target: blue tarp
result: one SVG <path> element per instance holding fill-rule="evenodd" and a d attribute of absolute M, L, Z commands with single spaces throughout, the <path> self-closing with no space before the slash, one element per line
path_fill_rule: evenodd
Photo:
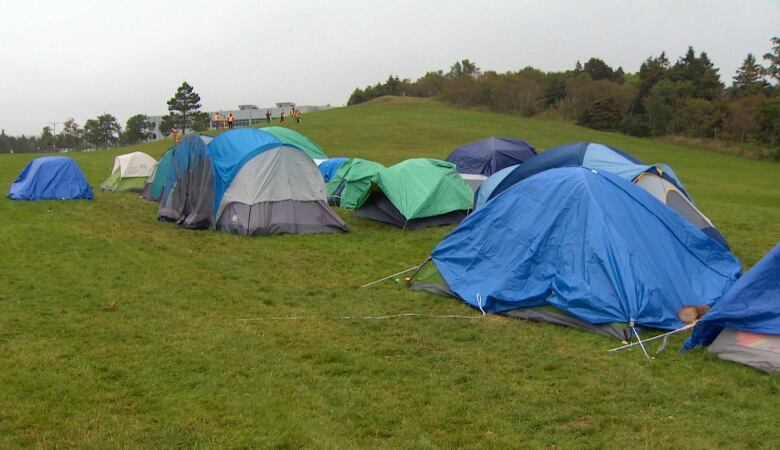
<path fill-rule="evenodd" d="M 550 305 L 591 324 L 628 323 L 634 320 L 637 325 L 665 329 L 674 329 L 682 325 L 677 315 L 678 309 L 688 304 L 714 303 L 734 282 L 742 269 L 736 257 L 641 188 L 613 174 L 582 168 L 566 168 L 547 170 L 514 185 L 466 218 L 432 253 L 432 259 L 449 288 L 470 305 L 492 312 L 505 312 L 518 308 Z"/>
<path fill-rule="evenodd" d="M 326 160 L 320 163 L 318 167 L 326 183 L 334 176 L 339 169 L 349 158 L 343 157 L 334 157 Z"/>
<path fill-rule="evenodd" d="M 723 328 L 766 334 L 780 334 L 780 242 L 775 247 L 738 280 L 722 299 L 715 302 L 710 311 L 701 318 L 694 329 L 692 336 L 685 342 L 684 347 L 689 349 L 698 346 L 707 346 L 715 339 Z"/>
<path fill-rule="evenodd" d="M 15 200 L 75 199 L 93 199 L 94 195 L 91 188 L 76 162 L 66 157 L 42 157 L 30 161 L 11 186 L 7 194 L 8 198 Z"/>
<path fill-rule="evenodd" d="M 490 137 L 458 147 L 448 156 L 447 161 L 455 164 L 459 173 L 466 174 L 475 174 L 489 176 L 508 166 L 520 164 L 537 154 L 535 148 L 527 142 L 518 139 L 495 137 Z"/>
<path fill-rule="evenodd" d="M 625 151 L 601 144 L 586 142 L 579 142 L 560 146 L 549 149 L 530 159 L 518 167 L 501 182 L 493 191 L 489 198 L 493 198 L 511 186 L 533 175 L 552 168 L 582 166 L 597 170 L 610 172 L 619 176 L 624 179 L 631 181 L 643 172 L 650 171 L 664 177 L 678 187 L 686 196 L 690 198 L 682 183 L 668 166 L 662 164 L 650 165 L 645 164 Z"/>
<path fill-rule="evenodd" d="M 483 206 L 485 202 L 487 202 L 495 188 L 516 168 L 519 166 L 513 165 L 500 170 L 489 177 L 481 184 L 475 194 L 474 208 L 475 210 Z"/>

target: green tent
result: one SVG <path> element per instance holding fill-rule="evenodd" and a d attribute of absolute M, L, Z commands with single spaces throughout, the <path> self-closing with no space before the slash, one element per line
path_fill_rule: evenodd
<path fill-rule="evenodd" d="M 296 131 L 287 128 L 275 126 L 261 128 L 264 131 L 270 133 L 285 144 L 289 144 L 301 149 L 310 156 L 313 160 L 322 160 L 329 158 L 319 146 L 306 136 Z"/>
<path fill-rule="evenodd" d="M 378 175 L 380 171 L 384 169 L 384 166 L 375 162 L 358 158 L 352 158 L 345 161 L 335 174 L 327 184 L 329 203 L 346 208 L 355 209 L 367 200 L 372 184 L 378 182 Z"/>
<path fill-rule="evenodd" d="M 355 211 L 355 215 L 395 225 L 407 229 L 414 229 L 447 224 L 458 223 L 473 206 L 473 192 L 457 172 L 454 164 L 440 160 L 421 158 L 407 160 L 380 171 L 376 184 L 378 188 L 370 193 L 368 197 Z"/>
<path fill-rule="evenodd" d="M 151 175 L 147 178 L 144 186 L 142 195 L 145 199 L 153 201 L 159 201 L 163 191 L 165 182 L 171 162 L 172 155 L 173 153 L 171 148 L 161 158 Z"/>
<path fill-rule="evenodd" d="M 157 161 L 150 156 L 142 152 L 134 152 L 132 153 L 120 155 L 115 158 L 111 174 L 100 186 L 101 190 L 114 191 L 142 191 L 145 185 L 146 181 L 157 165 Z"/>

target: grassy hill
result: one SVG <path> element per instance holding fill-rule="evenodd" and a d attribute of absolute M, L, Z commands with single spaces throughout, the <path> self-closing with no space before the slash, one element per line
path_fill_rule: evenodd
<path fill-rule="evenodd" d="M 359 285 L 421 262 L 450 227 L 407 232 L 339 212 L 353 230 L 349 234 L 249 238 L 221 233 L 185 230 L 155 221 L 156 206 L 131 194 L 97 193 L 94 202 L 0 202 L 0 447 L 279 447 L 371 448 L 508 447 L 774 447 L 780 440 L 776 410 L 780 379 L 699 352 L 677 355 L 678 338 L 651 364 L 638 352 L 606 353 L 617 342 L 582 331 L 491 316 L 479 319 L 407 318 L 366 320 L 344 318 L 409 313 L 478 315 L 460 302 L 405 290 L 390 283 L 363 290 Z M 299 128 L 333 156 L 359 156 L 390 164 L 413 156 L 445 157 L 454 146 L 493 134 L 524 138 L 542 149 L 570 141 L 593 140 L 624 148 L 647 162 L 666 162 L 675 168 L 702 210 L 716 223 L 746 267 L 754 263 L 780 238 L 780 165 L 596 131 L 565 123 L 454 109 L 429 100 L 383 98 L 363 105 L 305 115 Z M 95 186 L 108 176 L 114 155 L 137 149 L 160 157 L 169 143 L 161 142 L 114 150 L 72 154 Z M 8 186 L 32 155 L 0 155 L 0 186 Z"/>

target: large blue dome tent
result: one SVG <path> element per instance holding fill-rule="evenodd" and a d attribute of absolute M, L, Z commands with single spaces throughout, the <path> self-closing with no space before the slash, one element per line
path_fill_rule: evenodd
<path fill-rule="evenodd" d="M 673 330 L 682 325 L 677 313 L 680 308 L 689 304 L 714 303 L 734 283 L 741 270 L 740 262 L 731 253 L 639 187 L 611 173 L 582 168 L 568 167 L 548 170 L 517 183 L 470 215 L 434 249 L 429 264 L 413 278 L 412 288 L 451 293 L 476 308 L 485 311 L 582 327 L 625 339 L 630 337 L 630 326 Z"/>
<path fill-rule="evenodd" d="M 606 171 L 638 184 L 659 200 L 674 210 L 722 245 L 729 248 L 727 241 L 710 220 L 697 208 L 682 182 L 670 166 L 659 163 L 649 166 L 625 151 L 602 144 L 587 142 L 579 142 L 559 146 L 547 150 L 519 165 L 509 173 L 501 172 L 501 179 L 493 180 L 477 192 L 476 200 L 483 199 L 480 203 L 475 205 L 475 210 L 514 184 L 543 171 L 560 167 L 585 167 L 601 171 Z"/>
<path fill-rule="evenodd" d="M 738 280 L 722 299 L 716 301 L 710 310 L 697 322 L 691 337 L 684 343 L 684 348 L 689 349 L 699 346 L 709 346 L 709 350 L 722 358 L 753 366 L 767 372 L 780 372 L 780 242 L 775 247 Z"/>
<path fill-rule="evenodd" d="M 7 194 L 8 198 L 14 200 L 26 200 L 30 201 L 51 199 L 55 200 L 84 199 L 90 200 L 94 198 L 93 191 L 76 162 L 70 158 L 57 156 L 36 158 L 28 163 L 11 186 Z"/>

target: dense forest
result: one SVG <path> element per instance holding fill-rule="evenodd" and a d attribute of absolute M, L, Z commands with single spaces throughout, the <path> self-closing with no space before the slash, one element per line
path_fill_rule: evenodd
<path fill-rule="evenodd" d="M 771 41 L 772 49 L 762 56 L 763 66 L 753 54 L 748 54 L 728 87 L 721 80 L 719 70 L 704 52 L 697 53 L 692 47 L 673 63 L 665 53 L 647 58 L 636 73 L 627 73 L 620 67 L 614 69 L 601 59 L 592 58 L 582 64 L 578 61 L 572 70 L 561 72 L 545 72 L 529 66 L 515 72 L 483 71 L 468 59 L 454 63 L 448 72 L 432 70 L 415 81 L 391 75 L 385 82 L 354 91 L 347 104 L 354 105 L 385 95 L 432 97 L 463 107 L 482 107 L 497 111 L 517 113 L 527 116 L 541 115 L 566 119 L 594 129 L 617 131 L 638 136 L 680 135 L 689 137 L 727 139 L 745 143 L 755 143 L 767 147 L 762 156 L 780 160 L 780 38 L 775 36 Z"/>

